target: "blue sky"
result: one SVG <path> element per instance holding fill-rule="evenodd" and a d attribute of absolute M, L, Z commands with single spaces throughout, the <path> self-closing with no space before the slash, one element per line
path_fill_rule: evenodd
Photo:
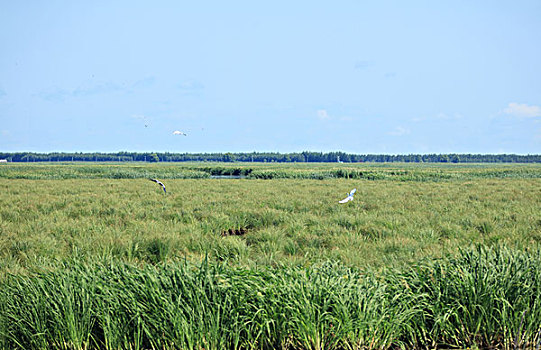
<path fill-rule="evenodd" d="M 0 151 L 72 152 L 159 151 L 177 152 L 328 151 L 401 154 L 414 153 L 541 153 L 541 1 L 350 1 L 196 2 L 174 1 L 0 1 Z M 173 135 L 174 130 L 184 131 L 188 136 Z"/>

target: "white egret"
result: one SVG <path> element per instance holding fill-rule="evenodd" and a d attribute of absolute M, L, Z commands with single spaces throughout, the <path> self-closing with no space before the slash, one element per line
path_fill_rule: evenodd
<path fill-rule="evenodd" d="M 339 203 L 341 203 L 342 204 L 353 200 L 353 195 L 355 194 L 356 190 L 356 188 L 355 188 L 351 190 L 345 199 L 339 201 Z"/>
<path fill-rule="evenodd" d="M 173 133 L 174 135 L 178 135 L 187 136 L 187 134 L 181 131 L 177 130 L 176 129 Z"/>

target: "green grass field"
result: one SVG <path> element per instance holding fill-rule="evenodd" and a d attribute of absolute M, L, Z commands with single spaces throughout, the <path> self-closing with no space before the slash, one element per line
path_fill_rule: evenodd
<path fill-rule="evenodd" d="M 110 348 L 158 348 L 207 349 L 242 348 L 362 349 L 367 348 L 536 347 L 541 341 L 541 165 L 369 164 L 292 164 L 232 163 L 132 164 L 35 163 L 0 165 L 0 345 L 4 348 Z M 353 188 L 358 188 L 354 201 L 343 205 L 337 203 Z M 168 188 L 166 194 L 148 177 L 160 178 Z M 244 179 L 210 179 L 214 175 L 235 175 Z"/>

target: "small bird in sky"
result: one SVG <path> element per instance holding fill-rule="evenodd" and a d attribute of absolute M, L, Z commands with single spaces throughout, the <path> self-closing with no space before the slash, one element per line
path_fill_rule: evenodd
<path fill-rule="evenodd" d="M 353 195 L 355 194 L 356 190 L 356 188 L 355 188 L 351 190 L 345 199 L 339 201 L 339 203 L 341 203 L 342 204 L 353 200 Z"/>
<path fill-rule="evenodd" d="M 173 133 L 174 135 L 178 135 L 187 136 L 187 134 L 181 131 L 177 130 L 176 129 Z"/>
<path fill-rule="evenodd" d="M 157 183 L 158 184 L 163 188 L 165 194 L 166 192 L 166 188 L 164 184 L 160 181 L 159 180 L 150 178 L 149 180 L 150 180 Z"/>

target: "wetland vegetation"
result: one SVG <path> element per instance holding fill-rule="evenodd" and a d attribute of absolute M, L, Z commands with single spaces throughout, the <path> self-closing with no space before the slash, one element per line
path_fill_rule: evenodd
<path fill-rule="evenodd" d="M 0 344 L 3 348 L 66 349 L 99 348 L 170 348 L 193 349 L 256 348 L 327 349 L 485 347 L 536 347 L 541 341 L 541 164 L 413 164 L 407 163 L 349 164 L 189 163 L 127 163 L 109 164 L 68 163 L 2 164 L 0 168 Z M 337 203 L 353 188 L 357 188 L 355 200 L 342 206 Z M 166 194 L 148 177 L 161 179 L 167 187 Z M 224 176 L 243 176 L 239 179 L 210 178 Z"/>

